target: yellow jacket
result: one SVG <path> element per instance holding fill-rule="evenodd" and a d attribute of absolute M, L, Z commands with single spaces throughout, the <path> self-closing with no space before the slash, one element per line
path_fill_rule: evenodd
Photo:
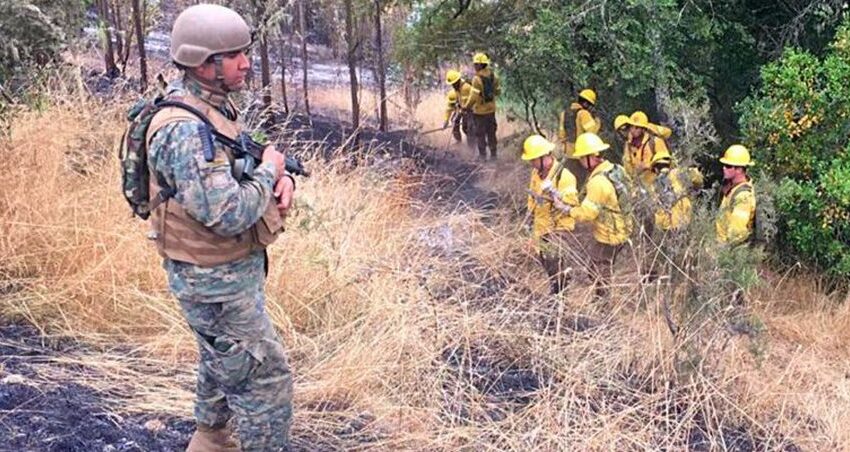
<path fill-rule="evenodd" d="M 578 200 L 577 179 L 568 169 L 556 161 L 545 178 L 541 178 L 536 170 L 532 169 L 529 187 L 530 192 L 537 196 L 528 195 L 528 211 L 533 214 L 533 234 L 536 239 L 554 231 L 561 230 L 573 231 L 575 227 L 575 220 L 555 208 L 551 200 L 544 201 L 535 197 L 551 199 L 551 194 L 543 192 L 542 185 L 545 180 L 551 180 L 560 195 L 560 200 L 568 205 L 575 206 L 579 204 Z"/>
<path fill-rule="evenodd" d="M 445 114 L 445 120 L 448 121 L 453 113 L 458 109 L 469 101 L 469 97 L 473 89 L 471 84 L 462 80 L 459 94 L 454 88 L 450 93 L 454 90 L 457 96 L 458 100 L 457 102 L 451 102 L 448 98 L 447 94 L 447 108 Z"/>
<path fill-rule="evenodd" d="M 717 240 L 721 243 L 737 244 L 745 241 L 750 237 L 754 225 L 756 209 L 756 200 L 752 181 L 745 181 L 735 186 L 723 197 L 715 224 Z"/>
<path fill-rule="evenodd" d="M 570 104 L 570 110 L 575 112 L 575 133 L 573 141 L 582 133 L 589 132 L 598 133 L 601 127 L 601 121 L 590 112 L 577 103 Z M 568 112 L 565 110 L 561 112 L 559 120 L 559 137 L 562 142 L 566 142 L 568 137 L 566 120 Z"/>
<path fill-rule="evenodd" d="M 651 187 L 655 179 L 655 175 L 651 168 L 651 159 L 656 152 L 669 152 L 665 141 L 661 138 L 653 135 L 651 131 L 647 131 L 641 140 L 641 144 L 637 146 L 632 145 L 631 140 L 627 140 L 624 148 L 623 165 L 629 176 L 634 180 L 642 183 L 644 187 Z"/>
<path fill-rule="evenodd" d="M 477 72 L 472 81 L 472 89 L 467 102 L 463 104 L 465 108 L 471 108 L 474 114 L 479 115 L 483 115 L 495 113 L 496 109 L 496 98 L 501 94 L 499 78 L 488 66 L 480 71 Z M 484 83 L 483 78 L 492 77 L 493 81 L 493 95 L 494 99 L 490 102 L 484 102 Z"/>
<path fill-rule="evenodd" d="M 692 218 L 692 204 L 690 196 L 694 189 L 703 186 L 703 177 L 697 168 L 674 168 L 662 170 L 656 177 L 650 190 L 656 203 L 655 222 L 656 227 L 664 231 L 673 230 L 688 226 Z"/>
<path fill-rule="evenodd" d="M 598 242 L 611 245 L 618 245 L 627 241 L 632 230 L 632 221 L 621 209 L 620 202 L 614 185 L 609 177 L 609 172 L 615 170 L 615 164 L 605 161 L 594 169 L 590 175 L 586 185 L 586 194 L 580 205 L 570 211 L 570 216 L 578 221 L 592 222 L 593 236 Z"/>

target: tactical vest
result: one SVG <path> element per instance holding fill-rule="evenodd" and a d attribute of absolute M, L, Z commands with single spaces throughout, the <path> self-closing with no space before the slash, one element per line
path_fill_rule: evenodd
<path fill-rule="evenodd" d="M 269 200 L 266 210 L 259 221 L 247 230 L 233 237 L 223 237 L 190 216 L 181 206 L 173 196 L 153 210 L 151 218 L 151 226 L 155 235 L 155 241 L 160 255 L 166 258 L 205 267 L 220 265 L 242 259 L 274 242 L 283 229 L 283 221 L 277 209 L 274 200 Z M 234 138 L 242 131 L 241 124 L 227 118 L 215 108 L 195 96 L 188 94 L 173 98 L 194 107 L 203 112 L 217 130 L 228 137 Z M 201 122 L 197 117 L 185 110 L 171 107 L 163 109 L 152 118 L 147 137 L 148 147 L 155 133 L 169 123 L 180 121 Z M 157 177 L 152 174 L 150 192 L 153 198 L 162 188 L 157 183 Z M 230 150 L 221 146 L 217 146 L 218 150 L 224 152 L 233 166 L 234 158 Z"/>

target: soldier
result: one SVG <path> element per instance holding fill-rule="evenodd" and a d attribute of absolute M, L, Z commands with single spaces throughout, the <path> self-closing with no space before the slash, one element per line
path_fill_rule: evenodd
<path fill-rule="evenodd" d="M 199 117 L 182 109 L 165 107 L 153 117 L 147 135 L 152 196 L 163 190 L 173 191 L 173 195 L 154 209 L 151 224 L 159 253 L 163 256 L 170 290 L 179 301 L 184 316 L 197 341 L 200 356 L 195 408 L 197 427 L 187 451 L 239 451 L 227 426 L 233 417 L 243 451 L 285 450 L 288 446 L 288 433 L 291 420 L 292 379 L 282 343 L 264 308 L 264 282 L 268 261 L 265 250 L 283 229 L 283 219 L 293 200 L 294 179 L 285 172 L 284 156 L 269 145 L 249 179 L 233 175 L 234 161 L 230 150 L 206 140 Z M 252 33 L 246 22 L 233 10 L 217 5 L 196 5 L 185 10 L 176 18 L 171 35 L 171 58 L 184 75 L 167 87 L 167 98 L 188 104 L 204 114 L 217 130 L 234 137 L 243 129 L 228 94 L 243 88 L 251 63 L 247 53 L 252 43 Z"/>

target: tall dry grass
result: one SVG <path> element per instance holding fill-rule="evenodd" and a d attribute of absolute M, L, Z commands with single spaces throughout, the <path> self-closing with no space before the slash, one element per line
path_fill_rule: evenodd
<path fill-rule="evenodd" d="M 283 239 L 272 247 L 267 307 L 288 348 L 296 378 L 294 439 L 304 448 L 399 450 L 682 450 L 704 437 L 706 450 L 733 449 L 732 441 L 750 436 L 754 446 L 780 450 L 791 441 L 805 450 L 850 450 L 850 333 L 847 303 L 836 305 L 799 277 L 784 277 L 754 295 L 753 309 L 767 325 L 767 349 L 755 355 L 747 338 L 727 334 L 709 369 L 683 374 L 677 370 L 678 347 L 660 314 L 661 292 L 636 288 L 628 266 L 621 270 L 616 298 L 606 303 L 593 302 L 585 288 L 575 287 L 562 297 L 552 297 L 517 225 L 526 171 L 503 156 L 503 163 L 477 171 L 471 179 L 479 188 L 494 192 L 505 204 L 486 212 L 421 196 L 434 177 L 419 178 L 414 168 L 350 167 L 341 161 L 309 162 L 315 176 L 299 183 L 296 208 Z M 45 365 L 44 380 L 69 377 L 102 389 L 145 382 L 112 398 L 122 409 L 190 416 L 194 345 L 173 299 L 167 294 L 159 258 L 145 238 L 145 225 L 132 218 L 120 194 L 113 145 L 121 129 L 121 101 L 106 104 L 84 96 L 57 94 L 39 111 L 24 109 L 10 119 L 0 145 L 0 274 L 4 280 L 0 306 L 3 315 L 23 317 L 49 334 L 70 335 L 94 346 L 92 350 L 56 359 L 64 364 L 83 364 L 100 372 L 80 374 Z M 439 93 L 424 107 L 421 126 L 428 127 Z"/>

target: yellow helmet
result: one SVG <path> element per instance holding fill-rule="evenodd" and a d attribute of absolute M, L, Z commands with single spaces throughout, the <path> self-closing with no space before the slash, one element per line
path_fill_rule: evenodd
<path fill-rule="evenodd" d="M 587 101 L 594 105 L 596 104 L 597 96 L 595 92 L 591 89 L 583 89 L 579 94 L 579 98 Z"/>
<path fill-rule="evenodd" d="M 450 85 L 452 85 L 461 79 L 462 76 L 460 72 L 456 70 L 452 69 L 447 71 L 446 76 L 446 83 Z"/>
<path fill-rule="evenodd" d="M 457 95 L 456 91 L 453 90 L 448 93 L 448 99 L 449 103 L 453 104 L 457 102 Z"/>
<path fill-rule="evenodd" d="M 628 116 L 624 115 L 619 115 L 615 118 L 614 123 L 614 128 L 615 130 L 619 130 L 620 128 L 629 124 L 630 119 Z"/>
<path fill-rule="evenodd" d="M 672 161 L 672 157 L 669 151 L 664 150 L 657 152 L 653 155 L 651 161 L 652 167 L 658 163 L 665 163 L 669 165 Z"/>
<path fill-rule="evenodd" d="M 668 127 L 661 125 L 650 123 L 649 126 L 649 130 L 655 135 L 664 139 L 668 139 L 672 134 L 672 130 Z"/>
<path fill-rule="evenodd" d="M 610 145 L 604 143 L 600 137 L 594 133 L 590 132 L 587 132 L 580 135 L 576 140 L 574 152 L 571 157 L 573 159 L 577 159 L 591 155 L 596 155 L 605 150 L 609 149 Z"/>
<path fill-rule="evenodd" d="M 629 124 L 635 126 L 647 129 L 649 128 L 649 121 L 648 117 L 645 112 L 640 111 L 636 111 L 629 117 Z"/>
<path fill-rule="evenodd" d="M 556 145 L 540 135 L 535 134 L 530 136 L 524 141 L 521 159 L 525 161 L 529 161 L 550 154 L 556 147 Z"/>
<path fill-rule="evenodd" d="M 483 52 L 479 52 L 474 55 L 473 59 L 473 63 L 476 64 L 483 64 L 488 65 L 490 64 L 490 60 L 488 56 L 484 53 Z"/>
<path fill-rule="evenodd" d="M 753 166 L 755 164 L 751 159 L 749 151 L 747 148 L 739 144 L 736 144 L 729 147 L 725 152 L 723 156 L 720 160 L 722 164 L 730 166 L 743 167 Z"/>

